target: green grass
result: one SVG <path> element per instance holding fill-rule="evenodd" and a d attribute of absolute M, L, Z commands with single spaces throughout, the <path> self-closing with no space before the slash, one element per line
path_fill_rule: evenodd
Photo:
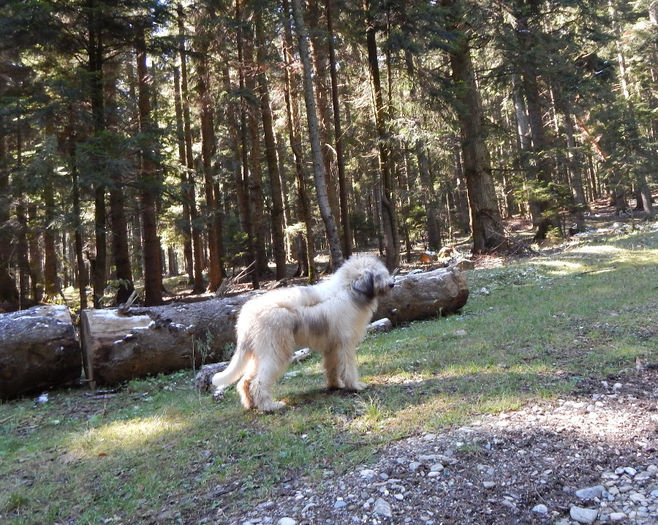
<path fill-rule="evenodd" d="M 45 405 L 29 399 L 0 404 L 0 517 L 2 523 L 105 523 L 210 519 L 223 509 L 230 511 L 266 498 L 279 483 L 303 476 L 321 483 L 328 474 L 341 472 L 372 460 L 379 448 L 401 437 L 426 432 L 438 432 L 485 414 L 516 409 L 524 404 L 566 395 L 584 377 L 604 378 L 607 374 L 632 368 L 635 356 L 647 361 L 657 361 L 658 315 L 658 234 L 655 230 L 573 246 L 557 255 L 523 260 L 498 269 L 472 271 L 467 274 L 472 295 L 460 315 L 415 323 L 382 335 L 369 336 L 359 349 L 360 371 L 370 388 L 359 395 L 326 393 L 320 360 L 316 357 L 292 367 L 301 373 L 281 380 L 275 394 L 288 402 L 289 408 L 273 415 L 242 411 L 233 388 L 219 404 L 193 389 L 191 371 L 132 381 L 109 399 L 98 399 L 81 390 L 53 392 Z"/>

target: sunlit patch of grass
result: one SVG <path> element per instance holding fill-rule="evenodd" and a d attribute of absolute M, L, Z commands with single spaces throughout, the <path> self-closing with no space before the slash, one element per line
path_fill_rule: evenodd
<path fill-rule="evenodd" d="M 173 432 L 180 432 L 186 425 L 183 421 L 156 415 L 128 420 L 116 421 L 94 428 L 90 428 L 79 435 L 74 436 L 70 445 L 70 452 L 78 454 L 82 457 L 91 457 L 100 454 L 106 455 L 112 452 L 139 448 Z"/>

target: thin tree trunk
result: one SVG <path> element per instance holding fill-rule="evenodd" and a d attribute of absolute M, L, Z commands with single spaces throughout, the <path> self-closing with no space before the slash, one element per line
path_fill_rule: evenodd
<path fill-rule="evenodd" d="M 302 64 L 305 102 L 313 162 L 314 176 L 319 208 L 323 220 L 331 254 L 332 268 L 339 268 L 343 263 L 343 256 L 340 246 L 340 240 L 335 220 L 331 210 L 326 189 L 326 175 L 323 162 L 317 113 L 315 101 L 307 31 L 304 22 L 300 0 L 292 0 L 292 10 L 297 32 L 298 47 Z"/>
<path fill-rule="evenodd" d="M 162 304 L 162 278 L 160 254 L 160 240 L 157 233 L 156 202 L 159 187 L 156 171 L 157 167 L 153 158 L 154 152 L 153 136 L 149 136 L 153 133 L 151 120 L 150 97 L 146 59 L 145 32 L 143 27 L 138 27 L 136 37 L 138 89 L 139 128 L 144 146 L 140 153 L 141 163 L 140 174 L 143 236 L 142 243 L 144 267 L 145 306 Z"/>
<path fill-rule="evenodd" d="M 212 162 L 216 147 L 216 138 L 214 130 L 214 114 L 211 96 L 209 91 L 210 75 L 207 62 L 208 55 L 207 35 L 201 35 L 198 52 L 199 58 L 197 64 L 197 76 L 198 80 L 197 87 L 199 95 L 202 147 L 202 165 L 203 165 L 209 252 L 208 276 L 209 280 L 208 289 L 214 292 L 219 286 L 223 278 L 223 270 L 222 255 L 220 251 L 220 241 L 221 231 L 218 227 L 218 215 L 220 211 L 217 205 L 214 192 L 214 168 Z"/>
<path fill-rule="evenodd" d="M 375 26 L 372 17 L 370 0 L 363 0 L 363 7 L 366 17 L 366 37 L 368 57 L 368 63 L 373 97 L 375 118 L 378 137 L 379 159 L 379 172 L 381 176 L 381 219 L 383 231 L 386 264 L 390 271 L 398 266 L 400 253 L 399 236 L 395 206 L 395 200 L 390 162 L 390 138 L 387 128 L 389 124 L 388 115 L 384 107 L 379 68 Z"/>
<path fill-rule="evenodd" d="M 559 221 L 554 208 L 548 196 L 549 186 L 553 179 L 553 168 L 547 152 L 548 146 L 542 116 L 542 106 L 538 83 L 538 74 L 532 58 L 532 52 L 535 46 L 531 40 L 534 34 L 528 26 L 527 18 L 518 15 L 515 19 L 515 31 L 520 48 L 519 57 L 520 57 L 521 85 L 525 96 L 532 142 L 532 153 L 535 158 L 535 168 L 531 168 L 532 178 L 538 187 L 537 191 L 533 191 L 530 198 L 531 206 L 535 206 L 538 221 L 535 240 L 544 240 L 552 227 L 559 227 Z"/>
<path fill-rule="evenodd" d="M 111 182 L 109 190 L 110 222 L 111 227 L 110 234 L 112 253 L 112 259 L 115 267 L 117 286 L 116 304 L 126 303 L 134 289 L 128 241 L 128 230 L 125 209 L 125 202 L 126 188 L 123 181 L 123 176 L 119 169 L 112 169 L 110 176 Z M 114 132 L 118 132 L 119 126 L 119 117 L 116 105 L 116 74 L 117 63 L 111 61 L 111 77 L 107 83 L 107 128 Z"/>
<path fill-rule="evenodd" d="M 180 80 L 180 71 L 179 67 L 173 66 L 174 92 L 174 102 L 176 125 L 176 134 L 178 150 L 178 155 L 181 172 L 180 176 L 181 192 L 181 198 L 183 210 L 183 214 L 178 224 L 178 228 L 183 238 L 183 249 L 185 272 L 188 276 L 188 284 L 194 284 L 194 264 L 192 242 L 192 235 L 190 217 L 190 207 L 187 197 L 187 184 L 188 186 L 186 161 L 185 138 Z"/>
<path fill-rule="evenodd" d="M 13 310 L 18 308 L 19 298 L 18 290 L 16 284 L 9 271 L 11 263 L 11 244 L 10 242 L 12 235 L 9 225 L 10 209 L 9 174 L 7 158 L 7 142 L 4 132 L 4 122 L 0 122 L 0 308 L 7 310 Z"/>
<path fill-rule="evenodd" d="M 307 10 L 305 14 L 305 20 L 307 21 L 310 47 L 311 61 L 314 73 L 313 77 L 315 88 L 314 92 L 318 116 L 318 121 L 326 181 L 328 199 L 337 227 L 340 231 L 340 214 L 338 197 L 334 175 L 332 169 L 332 162 L 333 154 L 330 137 L 331 133 L 331 121 L 327 94 L 329 91 L 327 75 L 328 50 L 327 43 L 327 34 L 320 26 L 322 14 L 320 8 L 320 0 L 311 0 L 306 2 Z"/>
<path fill-rule="evenodd" d="M 43 282 L 43 259 L 40 242 L 44 221 L 40 221 L 37 210 L 37 206 L 36 202 L 32 202 L 27 206 L 28 222 L 28 228 L 27 232 L 29 263 L 30 269 L 30 279 L 32 300 L 36 303 L 42 302 L 44 289 Z"/>
<path fill-rule="evenodd" d="M 645 166 L 649 154 L 641 144 L 638 127 L 635 115 L 635 110 L 630 93 L 625 54 L 623 47 L 623 41 L 619 24 L 617 19 L 616 10 L 611 0 L 607 0 L 612 20 L 614 30 L 617 37 L 615 41 L 618 54 L 618 59 L 619 75 L 621 82 L 623 94 L 626 101 L 626 118 L 629 123 L 628 127 L 631 146 L 634 152 L 641 160 L 638 166 L 633 170 L 634 174 L 635 183 L 639 196 L 637 204 L 640 207 L 651 217 L 655 214 L 652 203 L 652 196 L 646 178 L 646 173 L 647 169 Z"/>
<path fill-rule="evenodd" d="M 102 10 L 95 0 L 88 0 L 88 33 L 89 37 L 88 54 L 88 71 L 90 75 L 90 94 L 93 126 L 96 137 L 105 130 L 105 115 L 103 85 L 103 73 L 102 69 L 104 52 L 104 44 L 102 40 Z M 93 289 L 93 302 L 95 308 L 100 308 L 107 277 L 107 246 L 106 229 L 107 217 L 105 201 L 105 184 L 101 181 L 96 181 L 94 191 L 94 225 L 96 250 L 94 256 L 90 255 Z"/>
<path fill-rule="evenodd" d="M 177 6 L 177 13 L 179 49 L 181 68 L 181 97 L 183 116 L 186 173 L 183 187 L 184 201 L 188 205 L 191 225 L 191 234 L 193 261 L 193 294 L 202 294 L 205 289 L 203 274 L 204 263 L 203 258 L 203 244 L 196 201 L 195 180 L 195 166 L 193 156 L 189 90 L 188 87 L 187 54 L 185 43 L 184 12 L 180 2 Z"/>
<path fill-rule="evenodd" d="M 286 119 L 290 146 L 293 154 L 295 169 L 295 183 L 298 196 L 298 206 L 300 218 L 304 225 L 305 235 L 299 251 L 303 251 L 303 255 L 299 255 L 302 276 L 305 270 L 310 284 L 316 281 L 316 274 L 314 261 L 315 257 L 312 211 L 310 197 L 308 193 L 306 179 L 299 127 L 300 120 L 299 107 L 297 100 L 298 86 L 297 78 L 293 65 L 293 39 L 289 15 L 290 11 L 288 0 L 282 0 L 282 5 L 284 12 L 284 37 L 283 52 L 285 67 L 285 87 L 284 91 L 286 106 Z"/>
<path fill-rule="evenodd" d="M 265 152 L 270 184 L 272 203 L 272 209 L 271 214 L 273 251 L 276 268 L 276 280 L 284 279 L 286 275 L 286 259 L 284 233 L 284 210 L 280 176 L 270 100 L 268 81 L 263 68 L 267 60 L 265 47 L 265 38 L 260 11 L 256 10 L 254 14 L 255 22 L 257 53 L 257 61 L 261 66 L 258 70 L 257 80 L 260 102 L 265 144 Z"/>
<path fill-rule="evenodd" d="M 424 188 L 423 192 L 426 217 L 426 225 L 428 237 L 428 249 L 436 251 L 441 248 L 440 215 L 438 201 L 434 193 L 434 181 L 429 168 L 429 164 L 425 144 L 423 140 L 419 138 L 416 142 L 416 155 L 418 160 L 418 164 L 420 179 Z"/>
<path fill-rule="evenodd" d="M 331 86 L 336 152 L 336 161 L 338 173 L 338 179 L 340 210 L 342 230 L 342 248 L 344 257 L 349 257 L 352 252 L 352 236 L 349 212 L 348 193 L 347 189 L 348 183 L 345 172 L 344 148 L 343 134 L 341 124 L 341 118 L 337 69 L 337 62 L 334 42 L 332 0 L 326 0 L 326 12 L 327 24 Z"/>

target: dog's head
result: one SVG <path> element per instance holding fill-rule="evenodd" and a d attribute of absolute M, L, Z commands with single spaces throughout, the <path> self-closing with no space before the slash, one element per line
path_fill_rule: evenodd
<path fill-rule="evenodd" d="M 351 279 L 351 288 L 358 298 L 362 300 L 370 301 L 376 298 L 388 295 L 394 286 L 394 280 L 382 262 L 373 257 L 361 256 L 361 257 L 349 259 L 341 269 L 350 275 Z"/>

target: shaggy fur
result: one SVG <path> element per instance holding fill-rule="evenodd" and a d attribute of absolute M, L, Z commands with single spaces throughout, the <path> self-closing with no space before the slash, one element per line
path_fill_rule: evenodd
<path fill-rule="evenodd" d="M 237 335 L 236 351 L 226 370 L 213 376 L 212 383 L 215 388 L 222 388 L 242 377 L 237 387 L 242 403 L 247 409 L 254 408 L 270 412 L 282 407 L 285 403 L 273 401 L 271 391 L 273 385 L 281 376 L 287 367 L 294 350 L 307 346 L 323 354 L 328 387 L 359 391 L 367 386 L 359 380 L 356 359 L 356 347 L 365 334 L 368 323 L 377 307 L 378 297 L 388 294 L 395 283 L 385 266 L 376 258 L 369 256 L 353 256 L 330 278 L 316 285 L 277 289 L 252 299 L 243 306 L 236 325 Z"/>

